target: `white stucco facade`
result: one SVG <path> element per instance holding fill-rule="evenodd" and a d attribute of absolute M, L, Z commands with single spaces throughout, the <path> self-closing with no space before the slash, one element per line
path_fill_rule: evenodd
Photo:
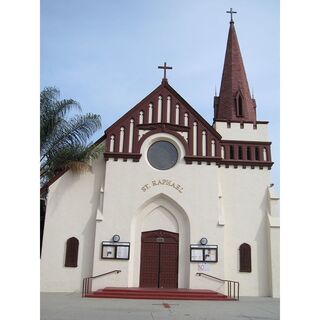
<path fill-rule="evenodd" d="M 121 273 L 98 279 L 93 282 L 93 289 L 109 286 L 114 287 L 139 287 L 141 244 L 141 232 L 160 229 L 179 233 L 179 252 L 178 287 L 223 290 L 222 283 L 195 276 L 200 271 L 198 262 L 190 262 L 190 244 L 198 244 L 201 237 L 206 237 L 209 244 L 218 245 L 218 262 L 206 264 L 206 273 L 224 279 L 229 279 L 240 282 L 240 294 L 246 296 L 279 296 L 279 227 L 278 222 L 279 216 L 277 198 L 270 190 L 270 170 L 266 169 L 218 166 L 214 164 L 208 165 L 188 164 L 184 162 L 184 147 L 176 137 L 166 133 L 156 133 L 144 141 L 141 150 L 142 156 L 139 162 L 118 160 L 118 161 L 99 159 L 94 161 L 92 172 L 76 175 L 68 172 L 50 186 L 47 207 L 41 263 L 41 289 L 47 292 L 64 291 L 68 292 L 81 291 L 82 278 L 120 269 Z M 175 145 L 179 154 L 178 164 L 168 170 L 157 170 L 149 164 L 146 153 L 150 145 L 159 140 L 166 140 Z M 121 236 L 121 241 L 130 242 L 130 259 L 122 261 L 101 259 L 101 241 L 110 241 L 115 233 Z M 64 266 L 66 240 L 71 237 L 76 237 L 79 241 L 78 268 L 69 268 Z M 239 272 L 239 247 L 243 242 L 251 245 L 252 265 L 252 272 Z M 175 183 L 174 187 L 167 184 L 168 180 Z"/>

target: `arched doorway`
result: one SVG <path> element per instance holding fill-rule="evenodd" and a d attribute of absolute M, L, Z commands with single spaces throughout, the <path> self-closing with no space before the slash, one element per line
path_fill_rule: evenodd
<path fill-rule="evenodd" d="M 142 232 L 141 237 L 141 250 L 140 273 L 140 287 L 163 288 L 178 288 L 178 272 L 179 240 L 179 234 L 163 230 L 156 230 L 152 231 Z"/>
<path fill-rule="evenodd" d="M 142 204 L 138 209 L 132 220 L 131 227 L 131 237 L 130 260 L 128 266 L 128 287 L 140 287 L 141 259 L 141 239 L 142 233 L 160 230 L 177 234 L 178 234 L 178 250 L 179 254 L 178 267 L 178 288 L 189 288 L 190 278 L 190 270 L 189 255 L 190 251 L 189 247 L 190 241 L 190 223 L 187 214 L 183 208 L 178 204 L 176 200 L 163 193 L 161 193 L 151 197 Z"/>

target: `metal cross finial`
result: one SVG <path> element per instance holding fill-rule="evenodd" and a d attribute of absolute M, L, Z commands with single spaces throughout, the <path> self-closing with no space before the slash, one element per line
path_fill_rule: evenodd
<path fill-rule="evenodd" d="M 231 7 L 230 10 L 231 11 L 226 11 L 226 13 L 230 13 L 231 17 L 230 23 L 231 23 L 235 22 L 233 20 L 233 14 L 238 12 L 233 11 Z"/>
<path fill-rule="evenodd" d="M 164 75 L 163 79 L 166 80 L 167 79 L 166 76 L 166 70 L 169 69 L 174 69 L 171 67 L 167 66 L 166 62 L 164 62 L 164 66 L 158 66 L 159 69 L 164 69 Z"/>

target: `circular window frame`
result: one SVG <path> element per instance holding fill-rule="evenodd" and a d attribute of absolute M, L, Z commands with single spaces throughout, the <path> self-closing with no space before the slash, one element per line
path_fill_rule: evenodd
<path fill-rule="evenodd" d="M 171 141 L 169 141 L 166 139 L 157 139 L 157 140 L 152 142 L 149 146 L 146 153 L 146 158 L 150 166 L 154 169 L 162 171 L 166 171 L 171 169 L 176 166 L 179 161 L 180 157 L 179 148 L 177 148 L 176 144 Z M 174 164 L 167 168 L 160 168 L 158 167 L 153 163 L 150 160 L 149 154 L 150 150 L 155 144 L 160 143 L 160 142 L 164 142 L 170 144 L 174 149 L 176 153 L 175 162 Z"/>

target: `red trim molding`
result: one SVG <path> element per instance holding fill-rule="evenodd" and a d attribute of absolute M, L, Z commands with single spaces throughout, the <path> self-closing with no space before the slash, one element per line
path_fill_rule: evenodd
<path fill-rule="evenodd" d="M 191 163 L 195 161 L 199 164 L 201 164 L 203 162 L 209 164 L 211 164 L 213 162 L 217 162 L 222 158 L 215 157 L 197 156 L 186 156 L 184 157 L 186 164 L 193 164 Z"/>
<path fill-rule="evenodd" d="M 271 142 L 260 141 L 240 140 L 221 140 L 221 144 L 228 144 L 232 145 L 235 144 L 250 145 L 254 146 L 255 145 L 260 145 L 269 146 L 273 143 Z"/>
<path fill-rule="evenodd" d="M 267 124 L 270 122 L 268 121 L 255 121 L 257 122 L 242 120 L 231 120 L 233 121 L 225 120 L 218 120 L 218 119 L 214 121 L 214 123 L 218 122 L 229 123 L 229 124 L 236 123 L 241 123 L 239 124 L 243 123 L 256 124 Z"/>
<path fill-rule="evenodd" d="M 267 167 L 271 169 L 271 168 L 274 163 L 275 162 L 267 161 L 253 161 L 235 160 L 226 160 L 222 159 L 216 162 L 219 165 L 223 165 L 230 166 L 228 165 L 247 167 L 245 166 L 258 167 L 262 167 L 260 168 Z"/>
<path fill-rule="evenodd" d="M 128 159 L 133 159 L 133 162 L 139 162 L 140 159 L 142 155 L 138 153 L 121 153 L 109 152 L 105 152 L 104 155 L 105 160 L 107 161 L 111 158 L 113 158 L 116 162 L 119 158 L 124 159 L 125 162 Z"/>

